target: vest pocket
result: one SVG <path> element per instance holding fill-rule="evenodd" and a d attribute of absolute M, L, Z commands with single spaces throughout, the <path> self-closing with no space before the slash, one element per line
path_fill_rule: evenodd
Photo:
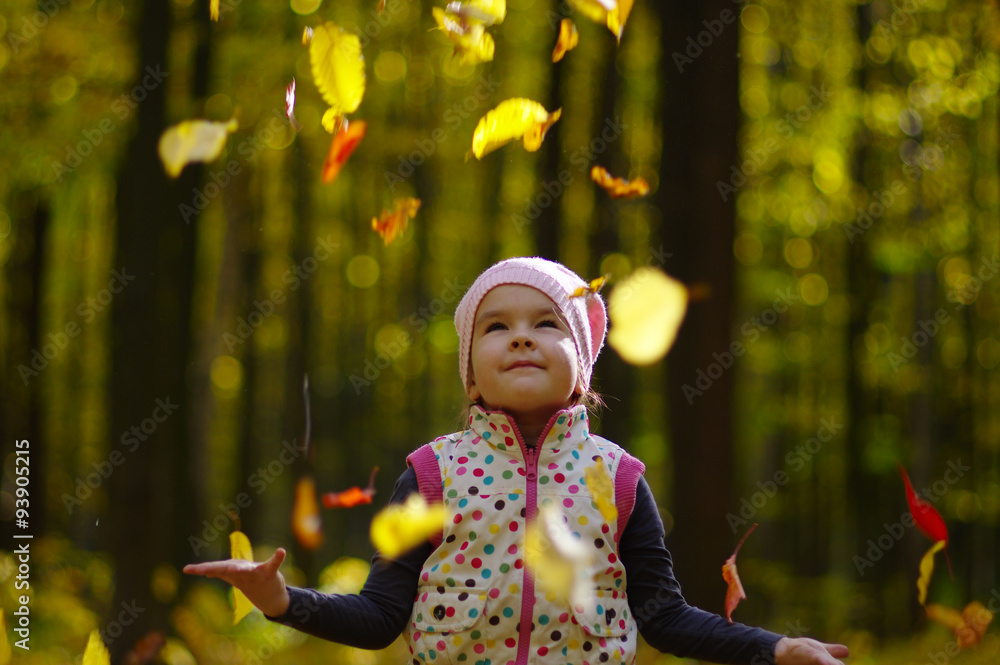
<path fill-rule="evenodd" d="M 600 637 L 620 637 L 628 634 L 633 623 L 625 594 L 619 591 L 610 589 L 597 589 L 593 603 L 586 607 L 577 605 L 573 607 L 573 612 L 577 622 L 588 635 Z"/>
<path fill-rule="evenodd" d="M 483 614 L 486 594 L 486 589 L 457 589 L 443 592 L 439 592 L 436 587 L 421 587 L 418 592 L 412 619 L 414 628 L 420 632 L 439 634 L 448 634 L 470 629 Z"/>
<path fill-rule="evenodd" d="M 409 637 L 414 655 L 419 662 L 433 662 L 437 665 L 455 662 L 461 654 L 484 653 L 485 638 L 482 634 L 482 627 L 476 628 L 476 624 L 484 618 L 487 589 L 457 589 L 440 592 L 437 587 L 419 587 L 412 616 Z"/>

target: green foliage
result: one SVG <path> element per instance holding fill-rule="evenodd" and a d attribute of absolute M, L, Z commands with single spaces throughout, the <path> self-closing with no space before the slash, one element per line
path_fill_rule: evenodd
<path fill-rule="evenodd" d="M 547 2 L 511 1 L 507 20 L 495 29 L 496 61 L 475 67 L 456 64 L 425 3 L 389 1 L 386 16 L 373 15 L 375 2 L 230 2 L 219 23 L 205 24 L 201 1 L 172 0 L 167 63 L 140 63 L 141 42 L 133 32 L 145 2 L 0 0 L 0 286 L 4 419 L 20 438 L 33 421 L 46 448 L 45 516 L 54 531 L 72 538 L 36 541 L 33 629 L 43 646 L 24 662 L 64 662 L 81 652 L 89 634 L 111 610 L 114 561 L 84 548 L 109 546 L 99 519 L 121 509 L 102 480 L 71 510 L 65 502 L 123 440 L 109 425 L 110 309 L 87 309 L 118 263 L 116 188 L 142 105 L 155 88 L 167 93 L 163 127 L 190 118 L 239 121 L 222 157 L 204 167 L 190 199 L 198 234 L 195 284 L 175 292 L 194 306 L 188 358 L 190 399 L 183 407 L 199 474 L 170 471 L 178 492 L 197 495 L 209 523 L 243 492 L 251 502 L 240 518 L 254 541 L 288 544 L 293 480 L 305 461 L 276 465 L 282 442 L 301 437 L 300 374 L 308 369 L 314 389 L 314 470 L 321 493 L 362 484 L 373 466 L 382 465 L 375 506 L 323 513 L 327 543 L 311 559 L 301 556 L 298 583 L 326 583 L 320 572 L 328 561 L 371 554 L 367 526 L 413 447 L 456 426 L 462 402 L 451 313 L 475 274 L 498 257 L 547 251 L 589 278 L 609 272 L 617 279 L 650 261 L 669 270 L 665 250 L 688 262 L 687 247 L 663 247 L 665 212 L 677 206 L 657 172 L 682 137 L 661 119 L 665 103 L 678 104 L 661 69 L 682 46 L 665 40 L 667 12 L 653 2 L 637 4 L 619 48 L 605 28 L 580 21 L 581 44 L 554 68 L 547 60 L 554 34 Z M 746 349 L 733 363 L 734 407 L 735 454 L 732 514 L 748 503 L 762 527 L 743 555 L 744 620 L 776 630 L 800 620 L 815 635 L 851 643 L 854 663 L 921 663 L 946 648 L 948 635 L 913 613 L 915 566 L 925 542 L 911 529 L 862 574 L 855 562 L 907 508 L 895 466 L 905 462 L 919 486 L 934 487 L 955 459 L 976 469 L 943 490 L 937 506 L 953 531 L 956 584 L 936 583 L 930 595 L 957 606 L 998 586 L 1000 414 L 1000 282 L 991 271 L 998 250 L 1000 22 L 995 4 L 978 0 L 850 3 L 765 0 L 747 5 L 739 19 L 740 160 L 682 165 L 717 172 L 719 198 L 735 205 L 736 300 L 729 337 Z M 400 645 L 371 656 L 285 632 L 255 616 L 233 629 L 221 585 L 179 583 L 176 568 L 193 555 L 181 539 L 156 578 L 173 607 L 168 662 L 402 662 Z M 368 90 L 358 114 L 370 131 L 333 186 L 318 181 L 330 137 L 319 125 L 325 106 L 312 80 L 302 29 L 332 19 L 363 36 Z M 664 377 L 666 365 L 623 374 L 633 393 L 627 405 L 610 395 L 606 420 L 622 420 L 665 512 L 674 475 L 671 447 L 700 443 L 669 440 L 670 411 Z M 505 147 L 481 161 L 464 161 L 477 119 L 503 98 L 525 96 L 564 110 L 538 154 Z M 591 162 L 651 182 L 654 197 L 613 206 L 586 178 Z M 387 248 L 370 229 L 369 219 L 404 194 L 424 200 L 419 215 L 397 242 Z M 30 382 L 17 374 L 36 346 L 72 321 L 83 331 Z M 285 85 L 297 80 L 299 134 L 283 119 Z M 998 642 L 990 636 L 977 651 L 954 658 L 955 663 L 993 662 Z M 198 40 L 210 36 L 208 68 L 196 70 Z M 788 478 L 770 497 L 762 488 L 780 472 Z M 197 557 L 224 556 L 224 536 Z M 844 427 L 822 440 L 822 422 L 833 419 Z M 38 211 L 49 211 L 47 236 L 35 227 Z M 644 651 L 642 663 L 678 662 Z M 192 92 L 200 75 L 207 79 L 205 96 Z M 133 450 L 114 474 L 128 474 Z"/>

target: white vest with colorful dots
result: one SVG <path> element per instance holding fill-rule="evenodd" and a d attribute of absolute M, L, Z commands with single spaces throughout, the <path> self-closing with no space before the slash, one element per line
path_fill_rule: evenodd
<path fill-rule="evenodd" d="M 586 408 L 581 405 L 555 413 L 535 447 L 526 447 L 512 419 L 502 411 L 488 412 L 473 406 L 468 430 L 438 438 L 408 456 L 408 463 L 415 468 L 420 492 L 429 501 L 443 501 L 449 516 L 442 534 L 431 541 L 437 546 L 421 569 L 417 595 L 406 636 L 413 664 L 522 665 L 534 664 L 623 665 L 634 662 L 639 633 L 626 599 L 625 570 L 617 555 L 618 543 L 634 504 L 636 487 L 645 466 L 614 443 L 590 434 Z M 581 605 L 557 600 L 554 594 L 536 589 L 534 577 L 524 564 L 525 528 L 533 528 L 538 509 L 554 501 L 568 518 L 568 527 L 581 542 L 593 548 L 593 602 Z M 602 461 L 613 479 L 618 516 L 608 524 L 587 489 L 584 471 Z"/>

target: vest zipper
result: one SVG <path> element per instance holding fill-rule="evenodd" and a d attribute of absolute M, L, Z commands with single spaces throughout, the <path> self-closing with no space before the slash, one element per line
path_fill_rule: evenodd
<path fill-rule="evenodd" d="M 526 466 L 526 500 L 525 531 L 529 524 L 533 524 L 537 515 L 537 469 L 540 455 L 539 450 L 562 411 L 554 413 L 543 429 L 535 447 L 528 448 L 514 420 L 508 414 L 507 418 L 518 441 Z M 525 561 L 523 567 L 522 598 L 518 645 L 515 665 L 528 665 L 532 618 L 535 601 L 534 580 Z"/>
<path fill-rule="evenodd" d="M 525 530 L 534 523 L 537 515 L 537 471 L 541 447 L 558 417 L 559 412 L 552 416 L 540 435 L 535 447 L 530 448 L 526 445 L 514 419 L 508 418 L 520 445 L 526 464 L 526 503 Z M 527 665 L 530 649 L 531 625 L 535 600 L 534 579 L 525 560 L 522 588 L 522 599 L 518 647 L 515 665 Z"/>
<path fill-rule="evenodd" d="M 531 627 L 535 597 L 533 576 L 529 571 L 525 560 L 523 581 L 520 625 L 516 665 L 527 665 L 530 648 Z M 538 455 L 536 448 L 529 448 L 525 445 L 526 453 L 526 506 L 525 529 L 527 533 L 528 524 L 534 524 L 537 512 L 537 477 Z"/>

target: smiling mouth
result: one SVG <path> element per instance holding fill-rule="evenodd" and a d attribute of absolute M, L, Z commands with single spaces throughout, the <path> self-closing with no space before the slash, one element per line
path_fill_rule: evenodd
<path fill-rule="evenodd" d="M 534 363 L 527 361 L 520 361 L 515 363 L 508 367 L 508 370 L 511 370 L 519 368 L 540 368 L 540 366 Z"/>

